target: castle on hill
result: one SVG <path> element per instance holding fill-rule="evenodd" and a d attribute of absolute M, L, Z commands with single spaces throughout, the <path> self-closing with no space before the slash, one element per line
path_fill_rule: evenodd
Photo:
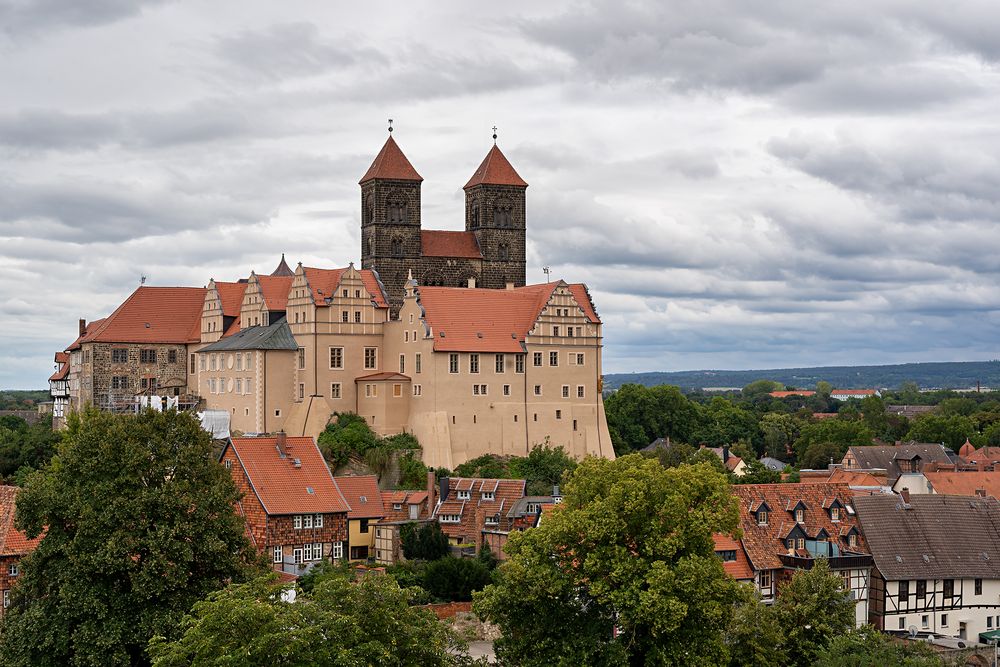
<path fill-rule="evenodd" d="M 465 231 L 422 230 L 420 218 L 420 176 L 390 135 L 360 182 L 362 213 L 361 268 L 289 267 L 283 255 L 275 271 L 229 282 L 210 280 L 205 288 L 140 286 L 110 316 L 89 322 L 80 319 L 77 340 L 56 355 L 56 371 L 49 380 L 57 423 L 86 403 L 114 411 L 134 411 L 144 406 L 226 411 L 233 432 L 318 436 L 335 412 L 357 412 L 380 436 L 410 431 L 422 443 L 424 463 L 451 468 L 484 453 L 525 455 L 535 444 L 563 445 L 573 456 L 614 456 L 602 401 L 602 325 L 585 284 L 560 281 L 525 285 L 525 196 L 527 185 L 495 144 L 465 186 Z"/>

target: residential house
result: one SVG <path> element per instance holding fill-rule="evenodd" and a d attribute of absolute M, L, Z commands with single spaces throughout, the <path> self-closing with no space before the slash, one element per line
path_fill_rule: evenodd
<path fill-rule="evenodd" d="M 893 487 L 893 491 L 900 494 L 905 491 L 912 495 L 933 494 L 1000 498 L 1000 470 L 926 470 L 921 473 L 907 473 L 900 476 Z"/>
<path fill-rule="evenodd" d="M 403 559 L 402 550 L 401 531 L 403 526 L 409 523 L 426 523 L 432 521 L 436 484 L 434 472 L 427 472 L 427 489 L 423 491 L 408 490 L 382 491 L 381 496 L 383 508 L 383 517 L 375 526 L 374 556 L 377 563 L 381 565 L 391 565 Z"/>
<path fill-rule="evenodd" d="M 746 474 L 746 464 L 741 457 L 731 454 L 728 446 L 713 448 L 704 446 L 701 448 L 712 452 L 722 460 L 724 466 L 735 476 L 740 477 Z"/>
<path fill-rule="evenodd" d="M 477 552 L 481 544 L 484 530 L 498 530 L 504 518 L 516 502 L 525 496 L 525 480 L 463 478 L 453 477 L 440 479 L 440 500 L 432 514 L 452 544 L 473 544 Z"/>
<path fill-rule="evenodd" d="M 0 486 L 0 602 L 0 618 L 2 618 L 11 601 L 11 590 L 20 575 L 20 560 L 33 551 L 40 541 L 41 537 L 30 539 L 14 525 L 16 499 L 19 489 L 13 486 Z"/>
<path fill-rule="evenodd" d="M 348 514 L 348 557 L 350 561 L 366 560 L 375 555 L 375 526 L 385 515 L 377 477 L 373 475 L 351 476 L 334 477 L 334 481 L 351 508 Z"/>
<path fill-rule="evenodd" d="M 831 391 L 830 398 L 837 400 L 844 401 L 851 399 L 851 398 L 860 399 L 873 396 L 880 396 L 881 393 L 873 389 L 837 389 Z"/>
<path fill-rule="evenodd" d="M 905 493 L 901 496 L 871 496 L 855 498 L 855 507 L 876 567 L 872 577 L 869 622 L 881 630 L 926 632 L 976 641 L 980 634 L 997 629 L 1000 624 L 1000 502 L 993 498 Z"/>
<path fill-rule="evenodd" d="M 867 470 L 877 469 L 886 471 L 888 485 L 894 484 L 899 475 L 906 472 L 920 472 L 927 463 L 948 464 L 952 462 L 947 449 L 943 445 L 926 443 L 898 443 L 894 445 L 853 446 L 848 449 L 841 462 L 844 469 Z"/>
<path fill-rule="evenodd" d="M 755 573 L 742 543 L 728 535 L 720 534 L 714 534 L 713 538 L 716 554 L 722 562 L 724 571 L 737 581 L 755 583 Z"/>
<path fill-rule="evenodd" d="M 1000 447 L 987 445 L 979 448 L 967 453 L 963 458 L 969 463 L 974 464 L 982 464 L 989 467 L 993 467 L 1000 463 Z"/>
<path fill-rule="evenodd" d="M 280 432 L 274 437 L 233 437 L 224 447 L 220 458 L 243 495 L 236 509 L 246 519 L 247 533 L 255 547 L 269 558 L 276 571 L 299 575 L 321 561 L 335 561 L 345 558 L 345 545 L 348 539 L 348 514 L 352 509 L 338 488 L 315 441 L 310 437 L 290 437 Z"/>
<path fill-rule="evenodd" d="M 789 579 L 796 570 L 812 568 L 819 558 L 825 559 L 834 573 L 841 577 L 856 603 L 856 620 L 859 626 L 866 622 L 869 578 L 872 561 L 855 515 L 853 505 L 854 497 L 848 484 L 816 483 L 734 485 L 731 490 L 740 500 L 741 542 L 753 572 L 753 581 L 766 602 L 773 601 L 780 592 L 780 582 Z"/>
<path fill-rule="evenodd" d="M 50 395 L 53 400 L 52 408 L 53 428 L 58 429 L 63 427 L 70 408 L 69 374 L 70 368 L 70 355 L 66 352 L 58 352 L 54 354 L 55 371 L 49 379 Z"/>

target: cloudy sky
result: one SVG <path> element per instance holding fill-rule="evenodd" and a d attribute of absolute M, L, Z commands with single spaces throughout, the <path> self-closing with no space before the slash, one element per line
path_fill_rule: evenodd
<path fill-rule="evenodd" d="M 310 266 L 341 266 L 360 259 L 358 180 L 385 139 L 386 118 L 395 118 L 395 137 L 423 178 L 424 227 L 461 229 L 463 185 L 490 147 L 490 126 L 498 125 L 501 147 L 530 186 L 528 193 L 528 281 L 541 282 L 545 264 L 559 277 L 589 284 L 605 326 L 608 372 L 992 359 L 998 357 L 1000 246 L 1000 6 L 994 1 L 805 3 L 764 0 L 577 3 L 537 2 L 259 2 L 248 0 L 0 0 L 0 388 L 43 387 L 55 352 L 74 339 L 77 319 L 103 317 L 136 287 L 142 274 L 154 285 L 198 285 L 273 269 L 281 252 Z"/>

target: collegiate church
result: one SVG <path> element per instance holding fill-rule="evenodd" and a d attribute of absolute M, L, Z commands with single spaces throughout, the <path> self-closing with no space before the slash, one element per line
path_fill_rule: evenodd
<path fill-rule="evenodd" d="M 409 274 L 424 286 L 476 287 L 494 289 L 525 286 L 525 197 L 527 185 L 495 144 L 465 186 L 465 231 L 423 230 L 421 223 L 421 177 L 408 160 L 391 135 L 360 182 L 362 202 L 362 268 L 375 270 L 388 290 L 393 314 L 397 312 L 402 302 L 403 286 Z"/>

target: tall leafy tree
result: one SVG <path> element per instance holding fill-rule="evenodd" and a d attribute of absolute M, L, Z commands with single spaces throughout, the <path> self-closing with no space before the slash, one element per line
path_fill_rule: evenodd
<path fill-rule="evenodd" d="M 146 644 L 152 635 L 173 636 L 184 613 L 208 593 L 256 571 L 257 557 L 244 536 L 243 521 L 232 508 L 239 495 L 227 471 L 212 458 L 212 442 L 193 417 L 171 411 L 161 413 L 149 411 L 137 416 L 114 415 L 91 410 L 70 418 L 68 433 L 49 465 L 31 475 L 18 499 L 16 522 L 30 537 L 46 532 L 36 551 L 23 561 L 23 571 L 0 633 L 0 664 L 9 665 L 146 665 Z"/>
<path fill-rule="evenodd" d="M 773 606 L 762 604 L 759 594 L 749 588 L 744 593 L 745 599 L 736 606 L 733 619 L 726 629 L 725 636 L 730 655 L 729 660 L 730 667 L 785 667 L 789 661 L 784 649 L 785 637 Z"/>
<path fill-rule="evenodd" d="M 978 433 L 971 417 L 959 414 L 955 414 L 948 416 L 932 414 L 927 414 L 919 417 L 914 421 L 907 435 L 908 439 L 921 442 L 940 443 L 957 451 L 968 437 L 975 444 L 979 444 L 982 439 Z"/>
<path fill-rule="evenodd" d="M 944 662 L 927 644 L 920 642 L 899 642 L 889 637 L 870 626 L 865 626 L 859 629 L 835 637 L 830 641 L 829 645 L 818 653 L 815 667 L 882 667 L 890 665 L 894 667 L 943 667 Z"/>
<path fill-rule="evenodd" d="M 725 575 L 714 551 L 713 532 L 733 533 L 738 523 L 738 510 L 724 475 L 703 464 L 665 469 L 655 460 L 629 454 L 614 461 L 586 458 L 567 482 L 564 503 L 535 529 L 512 535 L 506 547 L 509 559 L 494 572 L 494 583 L 475 595 L 477 613 L 500 626 L 503 635 L 495 644 L 498 658 L 520 665 L 716 665 L 727 662 L 728 652 L 722 635 L 742 594 L 739 585 Z"/>
<path fill-rule="evenodd" d="M 824 559 L 817 559 L 812 569 L 798 571 L 787 584 L 783 586 L 775 604 L 775 612 L 785 636 L 785 650 L 789 660 L 788 664 L 803 667 L 814 665 L 819 652 L 828 646 L 833 638 L 846 633 L 855 627 L 855 604 L 848 591 L 843 588 L 840 577 L 832 573 Z"/>
<path fill-rule="evenodd" d="M 759 427 L 763 437 L 765 455 L 784 461 L 788 460 L 788 450 L 797 436 L 798 426 L 795 419 L 791 415 L 769 412 L 762 416 L 759 422 Z"/>
<path fill-rule="evenodd" d="M 822 443 L 830 443 L 836 446 L 836 450 L 839 454 L 836 459 L 842 458 L 850 446 L 863 446 L 873 444 L 873 435 L 869 428 L 861 421 L 834 419 L 827 419 L 807 424 L 800 429 L 800 433 L 794 446 L 798 458 L 803 458 L 810 446 Z"/>
<path fill-rule="evenodd" d="M 635 384 L 625 384 L 605 400 L 606 414 L 616 453 L 622 454 L 641 449 L 659 437 L 668 437 L 675 442 L 690 442 L 692 435 L 700 422 L 699 406 L 687 399 L 677 386 L 665 385 L 646 387 Z"/>

